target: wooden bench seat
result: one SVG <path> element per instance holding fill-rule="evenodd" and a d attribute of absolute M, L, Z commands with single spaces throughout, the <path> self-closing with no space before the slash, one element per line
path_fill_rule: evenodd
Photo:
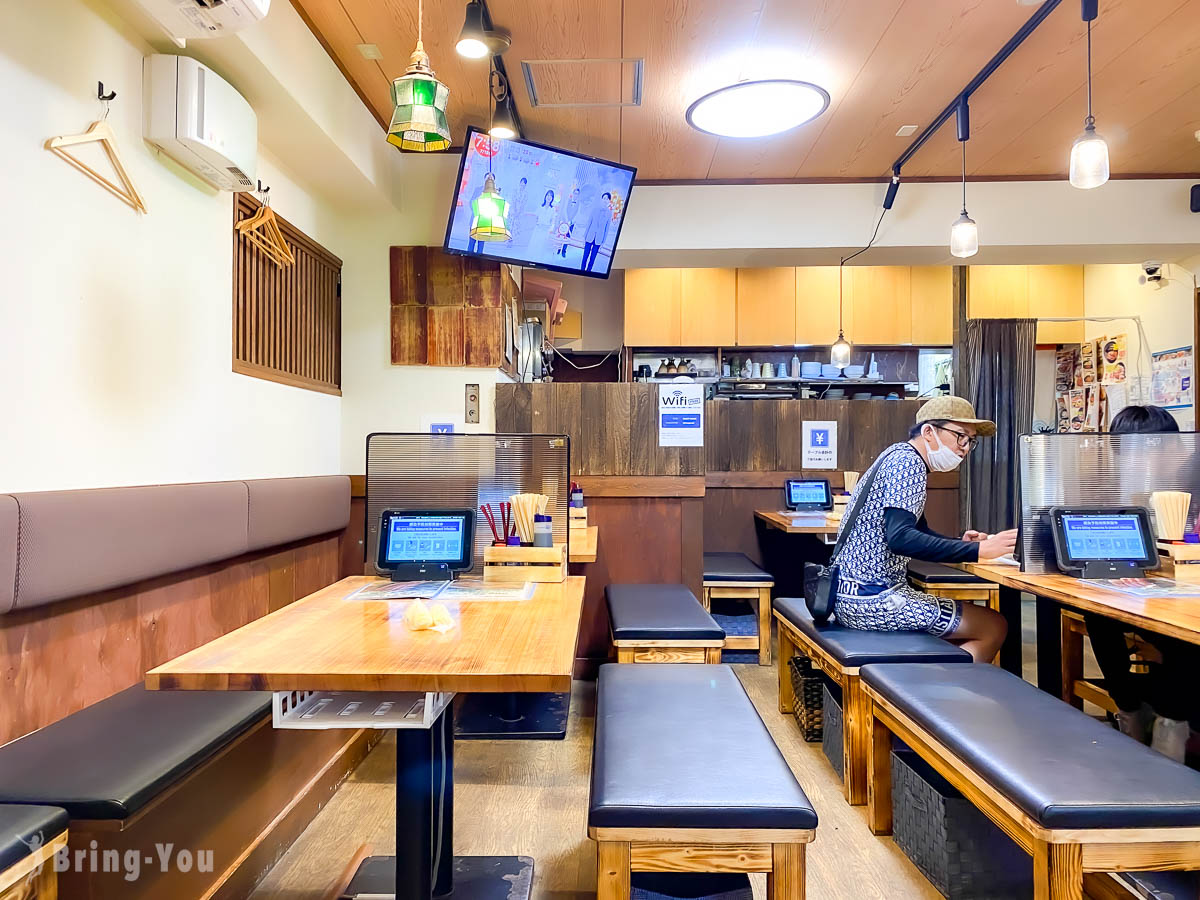
<path fill-rule="evenodd" d="M 618 663 L 719 663 L 726 635 L 710 614 L 702 607 L 690 590 L 680 584 L 609 584 L 605 590 L 613 642 Z"/>
<path fill-rule="evenodd" d="M 999 610 L 999 585 L 955 567 L 942 564 L 911 560 L 908 565 L 908 581 L 920 590 L 933 596 L 969 602 L 980 602 L 992 609 Z"/>
<path fill-rule="evenodd" d="M 814 837 L 818 817 L 730 666 L 634 666 L 606 665 L 600 669 L 588 823 L 590 837 L 597 842 L 597 900 L 629 900 L 632 872 L 767 872 L 769 900 L 803 900 L 805 888 L 804 848 Z"/>
<path fill-rule="evenodd" d="M 755 610 L 757 625 L 756 634 L 726 634 L 725 648 L 732 650 L 757 650 L 760 665 L 769 665 L 771 660 L 770 620 L 771 604 L 771 591 L 774 585 L 773 577 L 741 552 L 705 552 L 703 556 L 703 607 L 711 612 L 713 599 L 747 600 Z"/>
<path fill-rule="evenodd" d="M 66 845 L 68 816 L 62 808 L 32 805 L 0 804 L 0 900 L 53 900 L 57 895 L 57 875 L 53 861 L 54 854 Z"/>
<path fill-rule="evenodd" d="M 870 732 L 870 750 L 868 770 L 869 824 L 874 834 L 890 834 L 892 820 L 890 758 L 893 736 L 899 737 L 1034 858 L 1035 900 L 1083 900 L 1086 873 L 1200 868 L 1200 774 L 1169 760 L 1003 670 L 992 666 L 931 664 L 899 665 L 879 664 L 861 668 Z"/>
<path fill-rule="evenodd" d="M 835 623 L 815 624 L 802 598 L 777 598 L 774 604 L 779 644 L 778 663 L 779 711 L 788 715 L 793 712 L 793 690 L 787 662 L 798 653 L 807 657 L 843 691 L 843 782 L 846 799 L 853 806 L 867 803 L 867 768 L 868 734 L 864 698 L 859 677 L 860 667 L 871 663 L 892 662 L 918 663 L 937 662 L 968 664 L 973 661 L 969 653 L 945 641 L 925 633 L 864 631 L 846 628 Z"/>

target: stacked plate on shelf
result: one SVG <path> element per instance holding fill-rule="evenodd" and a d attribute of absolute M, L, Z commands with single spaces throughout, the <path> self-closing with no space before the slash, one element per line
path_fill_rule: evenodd
<path fill-rule="evenodd" d="M 837 366 L 826 363 L 821 366 L 821 377 L 831 379 L 841 377 L 841 369 Z"/>
<path fill-rule="evenodd" d="M 817 361 L 805 361 L 801 363 L 801 377 L 806 378 L 817 378 L 821 376 L 822 368 L 822 364 Z"/>

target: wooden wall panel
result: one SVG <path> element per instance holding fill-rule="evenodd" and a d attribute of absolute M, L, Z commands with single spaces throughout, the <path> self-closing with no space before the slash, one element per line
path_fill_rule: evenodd
<path fill-rule="evenodd" d="M 465 357 L 464 309 L 460 307 L 439 306 L 435 305 L 428 308 L 427 333 L 427 364 L 437 366 L 464 366 Z"/>
<path fill-rule="evenodd" d="M 393 365 L 425 365 L 428 360 L 428 341 L 427 322 L 428 310 L 423 306 L 400 306 L 392 305 L 391 310 L 391 360 Z"/>
<path fill-rule="evenodd" d="M 394 246 L 389 249 L 390 301 L 393 306 L 406 305 L 416 305 L 425 306 L 427 302 L 428 274 L 428 248 L 419 246 L 402 247 Z"/>
<path fill-rule="evenodd" d="M 295 265 L 281 267 L 268 260 L 250 240 L 233 228 L 233 308 L 232 364 L 233 372 L 340 396 L 340 302 L 341 260 L 278 215 L 278 225 L 295 258 Z M 234 204 L 234 224 L 253 216 L 261 206 L 251 194 L 239 193 Z"/>
<path fill-rule="evenodd" d="M 432 306 L 455 307 L 460 308 L 465 305 L 464 276 L 464 257 L 445 253 L 436 248 L 426 248 L 428 255 L 428 303 Z"/>
<path fill-rule="evenodd" d="M 471 367 L 487 367 L 500 368 L 505 364 L 503 343 L 505 331 L 503 310 L 499 306 L 489 307 L 476 307 L 468 305 L 463 311 L 464 353 L 464 365 Z"/>
<path fill-rule="evenodd" d="M 146 670 L 265 614 L 272 606 L 272 586 L 278 591 L 292 584 L 291 602 L 338 579 L 341 566 L 340 536 L 331 536 L 66 601 L 0 616 L 0 669 L 3 695 L 21 702 L 0 704 L 0 744 L 50 723 L 140 682 Z M 293 565 L 296 577 L 289 583 L 286 568 Z"/>

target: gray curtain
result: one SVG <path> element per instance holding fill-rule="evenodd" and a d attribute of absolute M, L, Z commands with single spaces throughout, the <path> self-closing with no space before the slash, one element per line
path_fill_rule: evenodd
<path fill-rule="evenodd" d="M 1016 527 L 1020 515 L 1018 459 L 1018 438 L 1033 429 L 1035 341 L 1037 321 L 1033 319 L 968 319 L 966 331 L 967 398 L 972 402 L 979 417 L 992 420 L 997 424 L 996 437 L 982 440 L 968 461 L 961 492 L 965 527 L 993 532 Z"/>

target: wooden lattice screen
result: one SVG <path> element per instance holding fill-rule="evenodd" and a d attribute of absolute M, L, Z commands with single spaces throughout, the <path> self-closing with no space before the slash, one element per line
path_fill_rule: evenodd
<path fill-rule="evenodd" d="M 278 215 L 279 226 L 296 259 L 295 265 L 280 268 L 233 228 L 233 372 L 327 393 L 341 395 L 341 260 Z M 260 203 L 250 194 L 240 192 L 234 205 L 234 223 L 254 215 Z"/>

